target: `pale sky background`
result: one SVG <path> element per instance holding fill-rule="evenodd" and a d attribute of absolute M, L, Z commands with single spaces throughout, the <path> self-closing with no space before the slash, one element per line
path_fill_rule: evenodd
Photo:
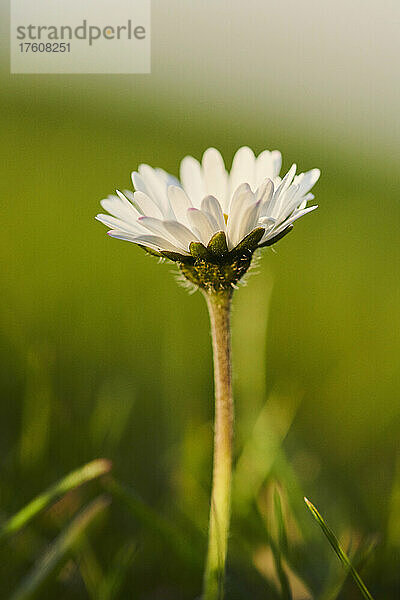
<path fill-rule="evenodd" d="M 336 136 L 349 136 L 376 147 L 377 153 L 393 147 L 399 140 L 398 110 L 400 105 L 399 59 L 400 55 L 400 2 L 393 0 L 282 0 L 278 2 L 255 0 L 152 0 L 152 75 L 9 76 L 7 31 L 8 25 L 7 4 L 2 0 L 2 24 L 3 34 L 2 71 L 6 74 L 2 94 L 12 89 L 23 94 L 27 87 L 44 96 L 63 88 L 63 99 L 76 97 L 73 89 L 80 88 L 84 101 L 95 103 L 105 101 L 109 110 L 129 111 L 132 97 L 150 96 L 155 107 L 160 102 L 201 112 L 234 109 L 243 123 L 248 116 L 262 118 L 266 110 L 288 126 L 294 122 L 306 133 L 311 126 L 334 140 Z"/>
<path fill-rule="evenodd" d="M 247 102 L 261 114 L 267 105 L 273 104 L 277 112 L 306 123 L 314 120 L 329 124 L 333 132 L 338 129 L 345 135 L 349 128 L 365 134 L 374 132 L 378 141 L 399 141 L 400 80 L 400 3 L 394 0 L 282 0 L 276 1 L 244 0 L 173 0 L 169 2 L 154 0 L 153 23 L 154 59 L 160 84 L 191 99 L 211 93 L 230 104 L 232 96 L 245 111 Z M 173 89 L 181 77 L 184 81 L 182 90 Z"/>

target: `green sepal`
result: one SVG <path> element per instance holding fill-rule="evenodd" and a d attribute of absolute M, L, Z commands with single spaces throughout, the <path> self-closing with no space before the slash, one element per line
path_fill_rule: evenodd
<path fill-rule="evenodd" d="M 210 253 L 207 249 L 202 243 L 198 242 L 191 242 L 189 247 L 191 254 L 194 259 L 201 260 L 209 261 L 212 257 L 211 258 Z"/>
<path fill-rule="evenodd" d="M 289 226 L 277 235 L 274 237 L 268 240 L 259 246 L 260 247 L 267 247 L 272 245 L 279 241 L 289 233 L 293 229 L 293 225 L 289 225 Z"/>
<path fill-rule="evenodd" d="M 240 254 L 245 251 L 254 252 L 258 245 L 261 239 L 264 234 L 265 229 L 261 227 L 254 230 L 249 234 L 232 250 L 232 254 Z"/>
<path fill-rule="evenodd" d="M 171 251 L 167 251 L 163 250 L 165 251 L 161 251 L 161 256 L 162 256 L 172 261 L 177 262 L 185 263 L 190 262 L 193 260 L 191 256 L 182 255 Z"/>
<path fill-rule="evenodd" d="M 155 251 L 155 250 L 143 245 L 139 244 L 138 245 L 139 247 L 147 253 L 153 256 L 160 257 L 163 255 L 159 252 Z"/>
<path fill-rule="evenodd" d="M 221 231 L 213 235 L 213 236 L 209 242 L 207 248 L 209 251 L 218 256 L 222 256 L 228 253 L 228 249 L 225 232 Z"/>

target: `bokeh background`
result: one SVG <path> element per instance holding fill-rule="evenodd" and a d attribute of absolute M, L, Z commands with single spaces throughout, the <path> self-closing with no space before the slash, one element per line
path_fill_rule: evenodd
<path fill-rule="evenodd" d="M 94 221 L 100 199 L 118 188 L 130 187 L 130 172 L 143 161 L 177 174 L 180 158 L 189 153 L 198 158 L 209 145 L 220 149 L 228 165 L 239 145 L 282 150 L 286 170 L 296 160 L 301 171 L 319 166 L 323 174 L 315 189 L 320 209 L 297 224 L 294 233 L 263 255 L 248 283 L 235 296 L 233 322 L 236 407 L 236 473 L 227 593 L 227 600 L 283 598 L 272 552 L 280 497 L 288 542 L 284 560 L 294 599 L 360 598 L 303 503 L 303 494 L 311 498 L 350 552 L 375 598 L 397 598 L 400 592 L 400 469 L 398 459 L 400 420 L 398 361 L 400 356 L 398 146 L 400 12 L 398 2 L 289 0 L 281 2 L 152 0 L 152 71 L 151 75 L 59 76 L 9 75 L 7 7 L 3 4 L 0 102 L 2 202 L 0 324 L 0 512 L 4 521 L 59 478 L 95 458 L 111 459 L 114 479 L 104 478 L 77 489 L 31 521 L 22 531 L 0 542 L 0 597 L 56 599 L 192 599 L 199 596 L 207 527 L 212 435 L 212 361 L 206 309 L 200 294 L 189 295 L 176 284 L 173 264 L 160 264 L 130 244 L 106 238 L 104 226 Z M 56 568 L 43 573 L 43 556 L 80 510 L 104 492 L 112 502 L 74 544 L 59 553 Z M 112 488 L 121 481 L 134 496 L 131 504 Z"/>

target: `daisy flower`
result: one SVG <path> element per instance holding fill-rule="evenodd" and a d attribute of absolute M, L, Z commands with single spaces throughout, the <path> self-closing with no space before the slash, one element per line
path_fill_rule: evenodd
<path fill-rule="evenodd" d="M 320 176 L 320 171 L 315 169 L 296 175 L 295 163 L 284 176 L 280 177 L 282 157 L 280 151 L 264 151 L 256 157 L 250 147 L 242 147 L 235 154 L 230 173 L 226 170 L 222 156 L 214 147 L 205 151 L 201 163 L 191 156 L 186 156 L 180 164 L 180 181 L 162 169 L 143 164 L 131 175 L 135 191 L 118 191 L 100 202 L 109 215 L 100 213 L 96 218 L 108 227 L 110 236 L 135 243 L 152 253 L 186 265 L 198 260 L 229 264 L 239 253 L 247 251 L 252 254 L 257 248 L 274 244 L 291 230 L 294 222 L 318 206 L 306 206 L 315 197 L 309 192 Z"/>

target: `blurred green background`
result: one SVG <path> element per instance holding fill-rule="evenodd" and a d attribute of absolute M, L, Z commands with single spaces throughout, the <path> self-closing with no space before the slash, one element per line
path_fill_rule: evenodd
<path fill-rule="evenodd" d="M 277 523 L 272 490 L 279 489 L 288 537 L 287 561 L 294 598 L 349 599 L 361 597 L 351 581 L 344 581 L 340 565 L 301 500 L 304 494 L 312 499 L 358 563 L 366 582 L 377 598 L 399 598 L 400 500 L 400 468 L 396 458 L 400 426 L 398 360 L 400 350 L 398 201 L 395 177 L 399 167 L 389 113 L 384 120 L 385 100 L 374 87 L 367 106 L 358 103 L 348 73 L 348 101 L 329 91 L 329 101 L 317 95 L 336 75 L 328 68 L 318 76 L 316 90 L 301 84 L 294 100 L 286 86 L 268 96 L 268 76 L 279 78 L 268 66 L 260 83 L 255 69 L 252 86 L 238 93 L 244 62 L 235 73 L 233 24 L 223 20 L 223 3 L 205 6 L 210 20 L 223 26 L 229 48 L 218 60 L 225 69 L 221 87 L 214 89 L 213 53 L 205 54 L 211 68 L 189 72 L 179 61 L 162 70 L 170 38 L 164 30 L 165 3 L 153 3 L 153 73 L 148 76 L 10 76 L 6 56 L 3 52 L 0 101 L 2 206 L 0 324 L 0 512 L 4 521 L 50 484 L 96 457 L 112 460 L 114 478 L 137 494 L 134 512 L 104 478 L 79 488 L 36 518 L 20 532 L 0 542 L 0 596 L 8 599 L 37 567 L 52 542 L 84 506 L 107 488 L 112 503 L 64 556 L 37 593 L 46 599 L 195 599 L 201 591 L 201 569 L 206 540 L 211 461 L 213 393 L 211 352 L 206 307 L 200 294 L 189 295 L 175 283 L 175 267 L 145 255 L 133 245 L 106 238 L 104 227 L 94 221 L 100 199 L 118 188 L 131 188 L 129 173 L 143 161 L 177 175 L 179 162 L 188 152 L 198 158 L 209 145 L 219 148 L 229 166 L 236 148 L 247 143 L 256 151 L 280 148 L 286 169 L 296 160 L 301 171 L 319 166 L 323 174 L 315 190 L 320 209 L 297 224 L 294 232 L 271 250 L 265 251 L 247 284 L 235 295 L 233 320 L 237 466 L 227 591 L 227 599 L 282 598 L 270 549 Z M 196 27 L 183 3 L 173 3 L 187 21 L 176 23 L 176 35 Z M 251 22 L 268 20 L 268 11 L 261 3 L 251 2 Z M 317 46 L 307 45 L 301 60 L 322 62 Z M 238 44 L 250 54 L 253 42 L 242 37 Z M 194 52 L 208 46 L 194 37 Z M 297 47 L 288 45 L 285 53 L 294 58 Z M 337 23 L 336 40 L 345 35 Z M 385 41 L 377 33 L 376 48 Z"/>

